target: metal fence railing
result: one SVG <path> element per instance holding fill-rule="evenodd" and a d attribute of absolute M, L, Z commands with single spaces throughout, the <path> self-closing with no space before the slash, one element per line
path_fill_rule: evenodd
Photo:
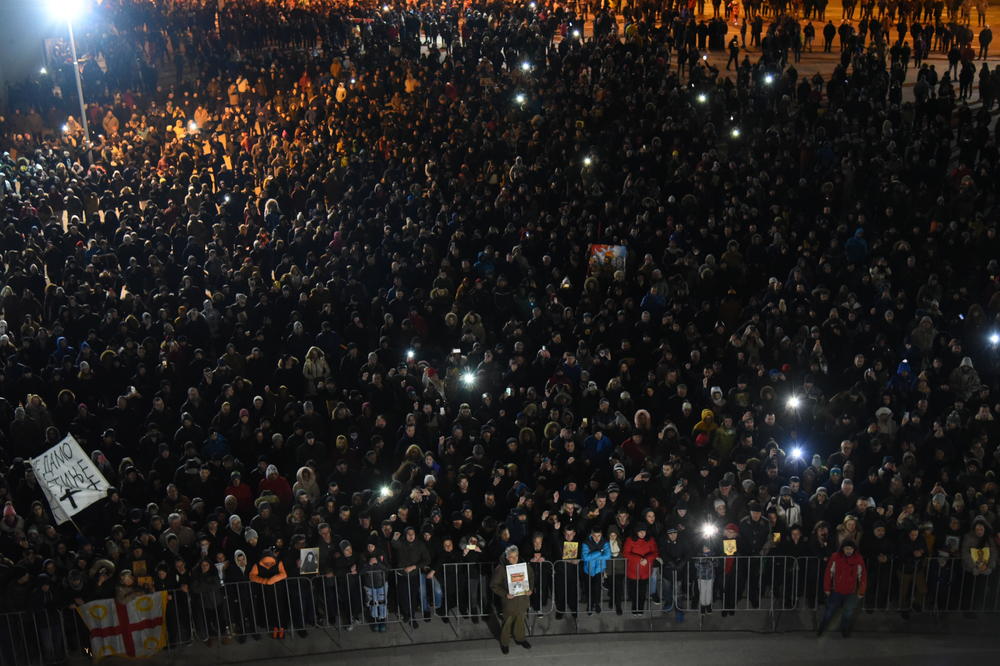
<path fill-rule="evenodd" d="M 338 647 L 350 647 L 344 634 L 362 626 L 376 632 L 398 629 L 410 633 L 411 624 L 438 620 L 454 626 L 456 639 L 462 638 L 458 625 L 484 621 L 501 612 L 488 583 L 496 566 L 492 561 L 444 564 L 441 571 L 367 570 L 289 578 L 273 586 L 248 582 L 218 583 L 212 578 L 192 583 L 190 591 L 170 590 L 167 608 L 168 649 L 178 650 L 196 641 L 226 643 L 270 636 L 276 638 L 302 638 L 313 628 L 326 629 Z M 643 567 L 629 567 L 624 559 L 609 559 L 599 571 L 575 560 L 529 562 L 535 583 L 530 602 L 530 628 L 540 619 L 549 619 L 546 634 L 587 631 L 586 616 L 605 613 L 651 621 L 665 613 L 689 614 L 753 612 L 770 619 L 768 626 L 775 631 L 781 614 L 798 613 L 814 623 L 823 611 L 825 562 L 818 557 L 766 556 L 701 557 L 669 564 L 656 560 Z M 907 560 L 874 557 L 867 563 L 868 585 L 861 607 L 868 612 L 897 613 L 906 618 L 911 613 L 1000 613 L 1000 567 L 988 573 L 968 569 L 962 559 L 933 557 Z M 88 632 L 74 609 L 0 613 L 0 666 L 37 666 L 64 661 L 69 655 L 89 655 Z"/>

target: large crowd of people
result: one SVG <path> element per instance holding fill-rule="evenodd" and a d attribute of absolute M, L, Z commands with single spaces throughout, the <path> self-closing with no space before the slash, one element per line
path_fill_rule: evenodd
<path fill-rule="evenodd" d="M 257 0 L 203 4 L 105 0 L 80 38 L 92 144 L 83 137 L 69 66 L 15 89 L 2 126 L 0 263 L 0 609 L 31 612 L 44 629 L 52 613 L 91 600 L 166 588 L 217 606 L 222 583 L 300 581 L 301 549 L 318 547 L 318 579 L 367 581 L 356 613 L 383 630 L 385 594 L 408 599 L 406 620 L 464 605 L 461 598 L 439 599 L 430 583 L 448 564 L 513 561 L 561 563 L 590 611 L 599 611 L 602 575 L 646 581 L 655 559 L 674 569 L 703 555 L 864 558 L 869 578 L 890 563 L 905 613 L 936 603 L 916 584 L 934 558 L 954 558 L 963 589 L 954 606 L 973 611 L 996 599 L 1000 337 L 999 139 L 993 112 L 1000 93 L 1000 68 L 981 63 L 959 14 L 892 2 L 892 19 L 881 2 L 840 33 L 842 54 L 830 72 L 801 76 L 792 57 L 809 44 L 786 4 L 761 19 L 729 73 L 704 56 L 710 31 L 688 5 L 593 7 L 588 19 L 546 2 L 407 7 L 316 2 L 295 11 Z M 29 461 L 69 434 L 78 440 L 114 488 L 70 523 L 56 525 Z M 956 66 L 937 69 L 907 43 L 923 43 L 935 20 L 961 39 Z M 744 593 L 725 583 L 729 565 L 699 560 L 698 578 L 712 581 L 699 606 Z M 240 616 L 215 632 L 245 637 L 277 624 Z M 591 261 L 591 244 L 625 246 L 622 263 Z M 302 612 L 351 625 L 340 602 Z M 558 611 L 577 612 L 575 592 L 556 589 Z M 628 571 L 592 561 L 594 551 L 625 559 Z M 980 94 L 964 89 L 971 66 Z"/>

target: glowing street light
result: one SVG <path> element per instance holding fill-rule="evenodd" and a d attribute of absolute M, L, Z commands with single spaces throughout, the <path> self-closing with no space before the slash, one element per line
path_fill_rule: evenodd
<path fill-rule="evenodd" d="M 84 144 L 87 148 L 88 163 L 93 163 L 90 138 L 89 125 L 84 98 L 78 57 L 73 28 L 73 20 L 83 14 L 85 7 L 85 0 L 47 0 L 47 6 L 50 13 L 54 18 L 65 20 L 68 27 L 76 84 L 81 115 L 81 120 L 84 133 Z"/>
<path fill-rule="evenodd" d="M 799 408 L 801 404 L 800 398 L 796 396 L 792 396 L 788 398 L 786 405 L 790 409 L 795 410 Z"/>

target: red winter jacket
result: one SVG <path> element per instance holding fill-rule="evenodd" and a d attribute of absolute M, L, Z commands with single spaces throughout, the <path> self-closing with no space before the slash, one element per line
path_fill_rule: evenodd
<path fill-rule="evenodd" d="M 845 556 L 843 552 L 839 551 L 830 556 L 824 577 L 824 590 L 828 595 L 831 591 L 841 594 L 857 594 L 862 597 L 865 593 L 867 584 L 867 570 L 863 559 L 857 551 L 850 557 Z"/>
<path fill-rule="evenodd" d="M 658 550 L 655 540 L 647 538 L 643 540 L 630 536 L 625 542 L 623 549 L 623 554 L 626 559 L 626 577 L 631 580 L 646 580 L 650 578 L 653 564 L 658 555 Z M 646 559 L 645 565 L 640 564 L 642 559 Z"/>

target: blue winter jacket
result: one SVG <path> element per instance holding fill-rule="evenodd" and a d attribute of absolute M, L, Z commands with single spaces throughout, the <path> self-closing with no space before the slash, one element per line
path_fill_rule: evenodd
<path fill-rule="evenodd" d="M 583 571 L 589 576 L 594 576 L 603 573 L 606 569 L 607 563 L 611 558 L 610 542 L 606 539 L 602 539 L 601 544 L 595 544 L 592 538 L 588 537 L 582 547 L 582 553 L 581 558 Z"/>

